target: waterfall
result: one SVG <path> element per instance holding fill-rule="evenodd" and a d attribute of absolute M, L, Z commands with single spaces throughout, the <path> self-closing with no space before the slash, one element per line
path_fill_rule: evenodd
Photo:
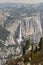
<path fill-rule="evenodd" d="M 21 21 L 20 24 L 20 28 L 19 39 L 21 40 L 22 39 L 21 28 Z"/>
<path fill-rule="evenodd" d="M 21 28 L 21 20 L 20 22 L 20 26 L 19 37 L 17 40 L 17 41 L 19 44 L 23 41 L 22 37 Z"/>

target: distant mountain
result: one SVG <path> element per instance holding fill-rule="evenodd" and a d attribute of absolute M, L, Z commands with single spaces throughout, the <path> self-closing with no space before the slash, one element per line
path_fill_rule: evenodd
<path fill-rule="evenodd" d="M 8 51 L 7 51 L 7 54 L 9 54 L 10 50 L 12 51 L 11 54 L 13 53 L 16 53 L 15 51 L 14 52 L 12 50 L 14 50 L 14 49 L 12 49 L 12 47 L 16 47 L 17 52 L 18 51 L 18 46 L 21 51 L 21 46 L 17 43 L 17 39 L 19 38 L 19 32 L 20 32 L 20 22 L 19 23 L 20 19 L 30 16 L 29 17 L 32 16 L 32 14 L 34 14 L 36 12 L 40 11 L 41 12 L 42 11 L 43 12 L 43 3 L 39 3 L 39 4 L 22 4 L 22 3 L 0 3 L 0 24 L 1 26 L 0 26 L 0 39 L 5 40 L 5 42 L 4 45 L 3 44 L 0 44 L 1 46 L 7 46 L 7 49 Z M 30 33 L 32 32 L 32 26 L 33 26 L 34 30 L 35 33 L 32 35 L 31 39 L 33 38 L 33 39 L 35 39 L 35 43 L 38 43 L 40 36 L 42 35 L 40 34 L 41 32 L 39 31 L 39 27 L 40 27 L 39 21 L 37 24 L 39 24 L 39 27 L 36 25 L 36 23 L 33 22 L 33 23 L 31 23 L 31 25 L 30 25 L 30 21 L 32 22 L 33 21 L 33 19 L 30 20 L 28 19 L 28 20 L 25 20 L 23 19 L 21 23 L 21 29 L 22 29 L 22 39 L 23 39 L 23 42 L 21 42 L 25 44 L 24 40 L 26 38 L 26 31 L 28 32 L 29 29 L 29 25 L 30 25 L 31 32 Z M 7 57 L 13 56 L 12 55 L 8 55 Z M 22 53 L 22 51 L 20 53 Z M 34 20 L 36 22 L 35 20 Z M 33 25 L 31 26 L 31 25 Z M 36 35 L 36 34 L 38 34 Z M 13 45 L 15 45 L 13 46 Z M 8 48 L 10 48 L 8 49 Z M 18 54 L 18 52 L 17 53 Z M 37 19 L 36 19 L 37 20 Z M 28 22 L 28 23 L 27 22 Z M 29 25 L 28 25 L 29 24 Z M 43 25 L 42 25 L 43 26 Z M 27 29 L 27 30 L 26 30 Z M 5 49 L 4 49 L 5 50 Z M 4 52 L 5 53 L 5 52 Z M 4 54 L 5 55 L 5 54 Z"/>
<path fill-rule="evenodd" d="M 43 11 L 43 3 L 33 4 L 29 4 L 17 3 L 0 3 L 0 25 L 1 25 L 7 29 L 13 34 L 14 34 L 15 30 L 12 28 L 18 29 L 14 27 L 16 27 L 17 24 L 17 28 L 19 24 L 18 23 L 19 21 L 18 20 L 21 18 L 29 16 L 32 16 L 32 12 L 33 13 L 40 11 Z M 17 22 L 15 21 L 16 19 L 17 21 Z M 15 26 L 15 24 L 16 24 L 16 25 Z M 24 26 L 25 28 L 25 25 Z M 43 26 L 43 25 L 42 24 L 42 26 Z M 12 31 L 12 29 L 13 29 L 13 30 Z"/>
<path fill-rule="evenodd" d="M 30 4 L 19 3 L 7 2 L 5 3 L 0 3 L 0 6 L 16 6 L 14 5 L 18 6 L 16 5 L 20 6 L 18 5 L 22 6 L 32 8 L 36 10 L 41 10 L 39 11 L 43 10 L 43 3 L 42 3 Z"/>

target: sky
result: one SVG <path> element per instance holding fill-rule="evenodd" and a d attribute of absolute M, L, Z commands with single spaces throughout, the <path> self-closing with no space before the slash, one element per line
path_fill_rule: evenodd
<path fill-rule="evenodd" d="M 0 3 L 5 2 L 15 2 L 24 3 L 28 3 L 26 4 L 30 3 L 28 4 L 38 3 L 43 2 L 43 0 L 0 0 Z"/>

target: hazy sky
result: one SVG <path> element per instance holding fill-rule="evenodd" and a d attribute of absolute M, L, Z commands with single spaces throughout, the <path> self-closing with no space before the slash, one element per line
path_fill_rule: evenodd
<path fill-rule="evenodd" d="M 0 4 L 2 2 L 16 2 L 27 3 L 38 3 L 43 2 L 43 0 L 0 0 Z"/>

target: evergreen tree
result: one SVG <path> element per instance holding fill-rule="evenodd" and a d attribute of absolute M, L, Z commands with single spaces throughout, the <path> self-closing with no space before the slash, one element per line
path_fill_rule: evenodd
<path fill-rule="evenodd" d="M 39 44 L 40 50 L 43 48 L 43 37 L 41 37 L 40 40 Z"/>
<path fill-rule="evenodd" d="M 25 55 L 25 52 L 27 48 L 28 50 L 30 43 L 30 39 L 27 39 L 26 42 L 25 46 L 23 48 L 23 55 Z"/>
<path fill-rule="evenodd" d="M 23 55 L 25 55 L 25 50 L 26 50 L 24 45 L 23 50 Z"/>
<path fill-rule="evenodd" d="M 26 41 L 25 48 L 28 49 L 30 44 L 30 39 L 27 39 Z"/>

